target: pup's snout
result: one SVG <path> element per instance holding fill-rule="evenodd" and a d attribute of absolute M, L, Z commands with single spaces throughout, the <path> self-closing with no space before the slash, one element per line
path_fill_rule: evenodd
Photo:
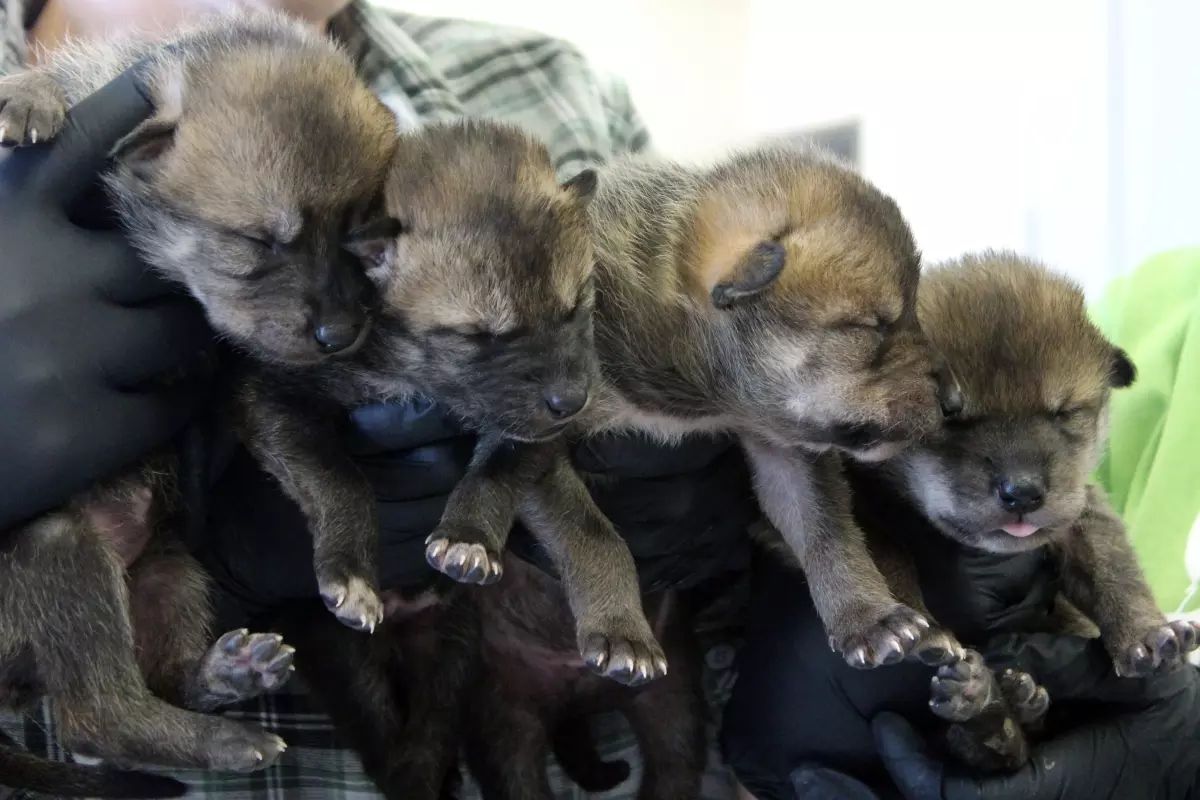
<path fill-rule="evenodd" d="M 1045 488 L 1043 483 L 1038 477 L 1028 474 L 1015 474 L 1002 477 L 997 486 L 997 495 L 1002 506 L 1009 512 L 1020 514 L 1031 513 L 1041 508 L 1045 500 Z"/>
<path fill-rule="evenodd" d="M 329 354 L 340 352 L 348 349 L 357 343 L 364 330 L 366 322 L 361 319 L 345 319 L 325 322 L 315 328 L 314 337 L 323 352 Z"/>
<path fill-rule="evenodd" d="M 544 391 L 543 396 L 547 408 L 552 416 L 560 420 L 564 420 L 574 416 L 581 412 L 587 404 L 589 397 L 588 387 L 583 384 L 570 384 L 549 387 Z"/>

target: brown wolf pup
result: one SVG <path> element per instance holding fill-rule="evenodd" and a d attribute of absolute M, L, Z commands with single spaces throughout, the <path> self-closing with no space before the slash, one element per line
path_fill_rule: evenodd
<path fill-rule="evenodd" d="M 353 359 L 297 370 L 282 366 L 256 372 L 244 385 L 239 412 L 244 436 L 251 449 L 306 514 L 314 533 L 316 571 L 322 596 L 338 618 L 355 629 L 375 629 L 385 608 L 375 587 L 376 526 L 370 489 L 340 445 L 346 409 L 365 402 L 398 399 L 418 392 L 441 403 L 483 435 L 470 470 L 450 502 L 443 524 L 488 513 L 492 507 L 511 509 L 518 488 L 561 476 L 570 494 L 558 494 L 567 510 L 579 509 L 588 529 L 571 568 L 593 578 L 580 583 L 594 592 L 576 605 L 580 639 L 607 653 L 638 653 L 640 669 L 618 657 L 596 667 L 617 679 L 634 680 L 664 662 L 642 610 L 632 557 L 554 445 L 547 446 L 585 406 L 597 371 L 592 343 L 592 256 L 584 207 L 595 189 L 595 174 L 588 171 L 559 186 L 546 148 L 512 127 L 476 121 L 430 127 L 401 137 L 386 188 L 387 224 L 365 228 L 347 244 L 366 260 L 381 297 L 374 315 L 375 331 Z M 473 559 L 468 547 L 441 551 L 445 567 L 484 582 L 498 577 L 498 571 Z"/>
<path fill-rule="evenodd" d="M 870 526 L 872 548 L 899 597 L 925 614 L 917 577 L 904 543 L 928 531 L 975 549 L 999 553 L 1018 553 L 1044 548 L 1060 570 L 1064 598 L 1094 622 L 1120 676 L 1139 676 L 1178 666 L 1197 645 L 1200 625 L 1182 621 L 1168 623 L 1147 586 L 1121 522 L 1091 478 L 1103 448 L 1110 392 L 1133 382 L 1135 369 L 1123 352 L 1109 343 L 1087 317 L 1082 294 L 1071 282 L 1013 254 L 988 252 L 963 258 L 925 272 L 920 289 L 921 324 L 959 380 L 965 397 L 963 409 L 944 426 L 878 470 L 882 482 L 914 509 L 914 525 L 897 527 L 895 514 L 884 523 Z M 1028 759 L 1027 730 L 1035 730 L 1050 700 L 1030 677 L 1014 671 L 995 677 L 976 652 L 969 651 L 963 661 L 941 667 L 933 683 L 932 711 L 951 723 L 948 745 L 958 757 L 979 768 L 1016 769 Z M 1046 626 L 1054 631 L 1056 616 Z"/>
<path fill-rule="evenodd" d="M 0 140 L 23 145 L 54 137 L 68 107 L 136 62 L 157 112 L 118 144 L 105 182 L 123 225 L 150 265 L 198 298 L 217 332 L 256 359 L 309 366 L 353 349 L 365 328 L 371 288 L 360 262 L 341 247 L 350 222 L 360 217 L 381 185 L 396 137 L 393 117 L 356 77 L 352 62 L 326 39 L 276 16 L 209 22 L 165 45 L 137 41 L 69 46 L 43 68 L 0 80 Z M 176 505 L 174 458 L 166 454 L 13 532 L 0 556 L 0 678 L 6 702 L 47 694 L 51 700 L 65 746 L 116 763 L 241 770 L 265 768 L 285 747 L 279 738 L 220 717 L 185 711 L 165 701 L 204 711 L 275 688 L 289 675 L 292 652 L 277 636 L 229 632 L 213 646 L 204 575 L 172 535 Z M 62 794 L 177 794 L 180 786 L 77 766 L 41 767 L 27 756 L 0 748 L 0 783 Z"/>
<path fill-rule="evenodd" d="M 595 337 L 602 372 L 588 408 L 571 427 L 572 434 L 632 429 L 669 442 L 691 432 L 737 432 L 755 468 L 758 494 L 765 511 L 800 558 L 833 647 L 859 668 L 899 661 L 916 645 L 928 623 L 917 611 L 893 599 L 852 520 L 840 456 L 872 461 L 886 458 L 939 424 L 942 410 L 956 412 L 961 399 L 920 331 L 915 311 L 919 259 L 907 226 L 893 202 L 855 173 L 827 159 L 792 149 L 767 147 L 749 152 L 701 171 L 636 158 L 605 169 L 588 215 L 597 258 Z M 610 596 L 614 569 L 597 569 L 592 544 L 609 523 L 586 510 L 587 495 L 557 445 L 556 466 L 524 494 L 510 488 L 523 520 L 555 557 L 577 618 Z M 488 492 L 479 489 L 468 526 L 450 512 L 429 540 L 429 561 L 453 577 L 471 579 L 442 564 L 442 554 L 459 545 L 473 547 L 487 563 L 497 563 L 512 518 L 506 505 L 477 499 L 497 496 L 494 477 Z M 607 649 L 580 633 L 579 645 L 594 668 L 617 664 L 641 681 L 666 671 L 657 654 Z M 931 646 L 920 653 L 936 662 L 949 654 Z"/>

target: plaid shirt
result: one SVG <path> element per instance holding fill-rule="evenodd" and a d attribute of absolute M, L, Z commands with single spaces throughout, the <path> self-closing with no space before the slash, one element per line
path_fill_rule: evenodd
<path fill-rule="evenodd" d="M 426 18 L 389 12 L 357 0 L 331 22 L 330 30 L 356 55 L 364 79 L 392 109 L 404 127 L 464 116 L 494 118 L 520 125 L 547 144 L 562 179 L 616 155 L 646 149 L 649 139 L 623 84 L 597 76 L 580 53 L 568 43 L 536 33 L 466 21 Z M 227 711 L 229 716 L 261 725 L 281 735 L 289 744 L 288 751 L 272 769 L 250 775 L 191 772 L 176 775 L 192 786 L 191 797 L 218 797 L 228 800 L 362 800 L 379 797 L 358 761 L 297 681 L 295 686 Z M 28 717 L 0 716 L 0 725 L 31 751 L 64 761 L 70 757 L 57 746 L 53 718 L 44 706 L 39 713 Z M 635 797 L 638 775 L 636 745 L 628 728 L 611 716 L 600 718 L 599 747 L 606 758 L 623 757 L 636 767 L 630 780 L 610 793 L 592 796 L 622 800 Z M 21 68 L 25 55 L 23 0 L 0 0 L 0 75 Z M 707 655 L 706 686 L 715 714 L 732 682 L 730 646 L 714 639 Z M 702 793 L 705 798 L 731 798 L 733 785 L 712 751 Z M 581 798 L 585 795 L 551 764 L 551 784 L 559 798 Z M 466 785 L 461 797 L 477 798 L 475 787 Z M 0 798 L 28 796 L 0 789 Z"/>

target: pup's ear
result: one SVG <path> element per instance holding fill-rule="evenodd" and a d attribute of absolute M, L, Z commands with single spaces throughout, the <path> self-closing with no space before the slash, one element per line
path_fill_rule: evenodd
<path fill-rule="evenodd" d="M 343 242 L 343 248 L 348 252 L 363 260 L 369 268 L 382 266 L 390 247 L 394 244 L 396 238 L 404 232 L 404 226 L 399 220 L 384 216 L 369 221 L 350 230 Z"/>
<path fill-rule="evenodd" d="M 122 163 L 130 169 L 137 178 L 146 179 L 152 172 L 159 159 L 171 149 L 174 144 L 176 120 L 153 117 L 143 122 L 127 135 L 117 142 L 111 153 L 111 158 Z"/>
<path fill-rule="evenodd" d="M 593 197 L 597 187 L 598 180 L 596 171 L 592 169 L 585 169 L 562 184 L 562 188 L 576 195 L 581 200 L 588 201 Z"/>
<path fill-rule="evenodd" d="M 762 241 L 755 245 L 734 267 L 725 279 L 715 285 L 711 292 L 711 298 L 714 306 L 719 309 L 727 309 L 739 303 L 752 298 L 767 290 L 778 279 L 786 263 L 786 252 L 783 246 L 775 241 Z"/>
<path fill-rule="evenodd" d="M 152 174 L 159 161 L 174 146 L 176 129 L 182 112 L 183 100 L 183 76 L 178 67 L 152 76 L 147 75 L 144 68 L 139 75 L 139 80 L 143 85 L 152 84 L 155 90 L 148 92 L 154 96 L 155 113 L 118 141 L 109 156 L 129 168 L 135 177 L 144 180 Z"/>
<path fill-rule="evenodd" d="M 1136 378 L 1136 367 L 1122 348 L 1113 348 L 1109 377 L 1109 384 L 1114 388 L 1124 388 L 1130 386 Z"/>

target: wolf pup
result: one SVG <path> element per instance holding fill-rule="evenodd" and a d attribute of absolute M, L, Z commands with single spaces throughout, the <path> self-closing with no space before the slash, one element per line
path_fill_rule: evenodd
<path fill-rule="evenodd" d="M 602 372 L 588 408 L 571 427 L 571 435 L 608 430 L 639 431 L 667 442 L 693 432 L 735 431 L 755 467 L 757 492 L 765 511 L 799 557 L 832 645 L 855 667 L 871 667 L 900 660 L 917 644 L 928 621 L 891 595 L 852 519 L 840 456 L 870 461 L 883 459 L 940 424 L 942 412 L 956 412 L 962 399 L 917 325 L 916 298 L 919 258 L 909 231 L 894 202 L 853 172 L 817 154 L 765 146 L 700 171 L 638 158 L 605 168 L 588 214 L 597 259 L 595 334 Z M 582 573 L 577 566 L 595 562 L 589 548 L 603 524 L 580 510 L 587 497 L 568 465 L 548 473 L 521 501 L 521 518 L 552 548 L 577 615 L 586 598 L 606 597 L 602 572 Z M 480 525 L 488 560 L 498 560 L 510 519 L 500 504 L 471 504 L 493 514 Z M 466 539 L 461 525 L 435 531 L 430 540 L 429 560 Z M 589 663 L 602 664 L 616 655 L 580 640 Z M 642 659 L 622 659 L 642 670 Z"/>
<path fill-rule="evenodd" d="M 395 143 L 395 120 L 358 79 L 351 61 L 323 37 L 277 16 L 209 22 L 165 45 L 138 41 L 69 46 L 44 67 L 0 80 L 0 140 L 28 145 L 54 137 L 68 107 L 136 62 L 157 112 L 116 145 L 106 185 L 122 223 L 149 264 L 199 299 L 216 331 L 254 358 L 275 363 L 313 365 L 353 349 L 365 330 L 371 290 L 360 261 L 341 247 L 348 228 L 378 193 Z M 276 636 L 230 632 L 211 647 L 204 575 L 170 534 L 176 505 L 173 458 L 167 453 L 11 533 L 0 560 L 5 591 L 0 599 L 0 672 L 7 702 L 44 694 L 51 697 L 63 743 L 73 751 L 121 764 L 149 763 L 172 767 L 249 770 L 268 766 L 285 747 L 279 738 L 223 718 L 184 711 L 153 695 L 203 711 L 274 688 L 287 678 L 292 653 Z M 26 757 L 0 749 L 0 783 L 22 785 L 25 778 L 56 794 L 112 793 L 120 776 L 79 767 L 55 766 L 57 784 Z"/>
<path fill-rule="evenodd" d="M 1130 385 L 1136 373 L 1125 353 L 1108 342 L 1087 317 L 1083 296 L 1076 286 L 1039 265 L 1009 253 L 986 252 L 928 270 L 922 278 L 919 307 L 923 327 L 962 385 L 965 406 L 944 427 L 880 468 L 882 479 L 919 514 L 917 535 L 923 527 L 970 548 L 998 553 L 1019 553 L 1044 548 L 1060 570 L 1064 598 L 1094 622 L 1120 676 L 1140 676 L 1179 665 L 1197 644 L 1200 625 L 1166 620 L 1152 597 L 1122 524 L 1091 477 L 1102 451 L 1110 391 Z M 1046 711 L 1048 698 L 1030 677 L 1014 671 L 995 677 L 976 652 L 968 651 L 965 660 L 941 667 L 933 683 L 932 711 L 952 723 L 947 742 L 958 757 L 982 769 L 1016 769 L 1028 759 L 1027 731 Z M 893 523 L 872 532 L 871 545 L 899 598 L 926 614 L 912 562 Z"/>
<path fill-rule="evenodd" d="M 565 459 L 543 458 L 539 447 L 527 448 L 536 458 L 519 457 L 530 443 L 552 441 L 585 406 L 597 370 L 592 342 L 593 260 L 584 209 L 597 184 L 590 170 L 559 185 L 546 148 L 516 129 L 487 121 L 432 126 L 400 137 L 386 189 L 387 223 L 362 227 L 346 244 L 365 260 L 379 293 L 374 332 L 354 358 L 299 370 L 280 365 L 255 373 L 244 384 L 239 407 L 240 425 L 250 449 L 305 513 L 314 534 L 316 575 L 322 596 L 338 618 L 353 628 L 372 630 L 383 619 L 384 605 L 375 586 L 376 525 L 370 488 L 341 446 L 346 410 L 360 404 L 421 394 L 441 403 L 482 436 L 467 476 L 452 497 L 444 521 L 506 505 L 512 511 L 508 488 L 537 484 L 548 474 L 574 475 Z M 606 650 L 637 651 L 648 666 L 663 659 L 642 611 L 633 559 L 580 485 L 570 503 L 596 522 L 586 543 L 590 558 L 577 558 L 573 570 L 600 576 L 587 584 L 604 590 L 579 607 L 580 636 Z M 471 560 L 467 548 L 443 552 L 446 562 L 485 581 L 499 574 Z M 620 661 L 608 663 L 615 678 L 636 674 Z M 476 503 L 463 501 L 480 486 Z M 503 473 L 507 485 L 489 480 Z"/>

